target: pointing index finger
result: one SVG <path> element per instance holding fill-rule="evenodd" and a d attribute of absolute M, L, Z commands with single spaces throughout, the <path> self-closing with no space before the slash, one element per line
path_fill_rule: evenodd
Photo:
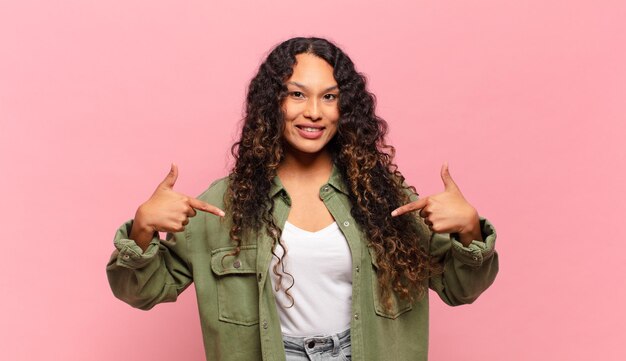
<path fill-rule="evenodd" d="M 195 209 L 204 211 L 222 217 L 225 215 L 225 212 L 217 207 L 202 201 L 195 198 L 191 198 L 189 201 L 189 205 Z"/>
<path fill-rule="evenodd" d="M 409 212 L 417 210 L 423 208 L 427 205 L 427 201 L 428 197 L 424 197 L 426 198 L 421 198 L 416 201 L 407 204 L 400 207 L 391 212 L 392 217 L 395 217 L 403 214 Z"/>

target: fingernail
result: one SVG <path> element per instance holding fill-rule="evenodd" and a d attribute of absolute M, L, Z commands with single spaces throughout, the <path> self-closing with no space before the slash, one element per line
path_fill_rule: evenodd
<path fill-rule="evenodd" d="M 223 216 L 221 217 L 225 216 L 225 212 L 224 211 L 221 211 L 219 212 L 220 216 Z"/>
<path fill-rule="evenodd" d="M 391 212 L 391 216 L 395 216 L 399 213 L 397 212 L 399 211 L 395 210 Z"/>

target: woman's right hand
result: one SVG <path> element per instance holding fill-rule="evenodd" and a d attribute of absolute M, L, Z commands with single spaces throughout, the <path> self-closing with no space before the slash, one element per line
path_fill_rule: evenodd
<path fill-rule="evenodd" d="M 173 188 L 178 176 L 178 170 L 176 165 L 172 163 L 170 172 L 163 181 L 159 184 L 151 197 L 139 207 L 136 213 L 130 235 L 130 238 L 135 241 L 140 248 L 145 251 L 153 237 L 154 232 L 178 232 L 183 231 L 190 218 L 196 215 L 196 210 L 205 211 L 220 216 L 224 216 L 224 211 L 212 205 L 197 199 L 174 191 Z"/>

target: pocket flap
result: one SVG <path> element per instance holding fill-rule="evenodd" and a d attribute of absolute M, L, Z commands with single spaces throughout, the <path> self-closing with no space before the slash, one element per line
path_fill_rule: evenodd
<path fill-rule="evenodd" d="M 403 299 L 399 297 L 392 291 L 390 298 L 391 303 L 390 308 L 386 308 L 381 298 L 381 291 L 377 276 L 377 271 L 379 270 L 379 266 L 377 262 L 375 252 L 372 246 L 368 248 L 373 268 L 372 279 L 372 288 L 375 312 L 378 315 L 386 318 L 395 319 L 404 313 L 412 309 L 412 304 L 407 299 Z"/>
<path fill-rule="evenodd" d="M 377 261 L 375 252 L 372 246 L 370 245 L 368 245 L 368 251 L 370 255 L 372 265 L 373 265 L 375 269 L 379 269 L 379 267 Z"/>
<path fill-rule="evenodd" d="M 256 245 L 240 246 L 240 251 L 237 256 L 229 255 L 235 251 L 235 247 L 227 247 L 216 249 L 211 252 L 211 267 L 213 272 L 217 275 L 221 276 L 227 274 L 235 274 L 256 273 L 256 267 L 257 249 Z"/>

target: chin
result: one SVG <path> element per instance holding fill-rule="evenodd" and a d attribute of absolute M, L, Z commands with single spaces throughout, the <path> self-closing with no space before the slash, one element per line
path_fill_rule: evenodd
<path fill-rule="evenodd" d="M 325 148 L 323 147 L 292 147 L 292 149 L 298 152 L 312 155 L 315 154 L 323 152 Z"/>
<path fill-rule="evenodd" d="M 308 155 L 313 155 L 324 152 L 326 148 L 326 143 L 322 144 L 300 144 L 288 143 L 288 147 L 286 150 L 287 152 L 291 151 L 295 153 L 307 154 Z"/>

